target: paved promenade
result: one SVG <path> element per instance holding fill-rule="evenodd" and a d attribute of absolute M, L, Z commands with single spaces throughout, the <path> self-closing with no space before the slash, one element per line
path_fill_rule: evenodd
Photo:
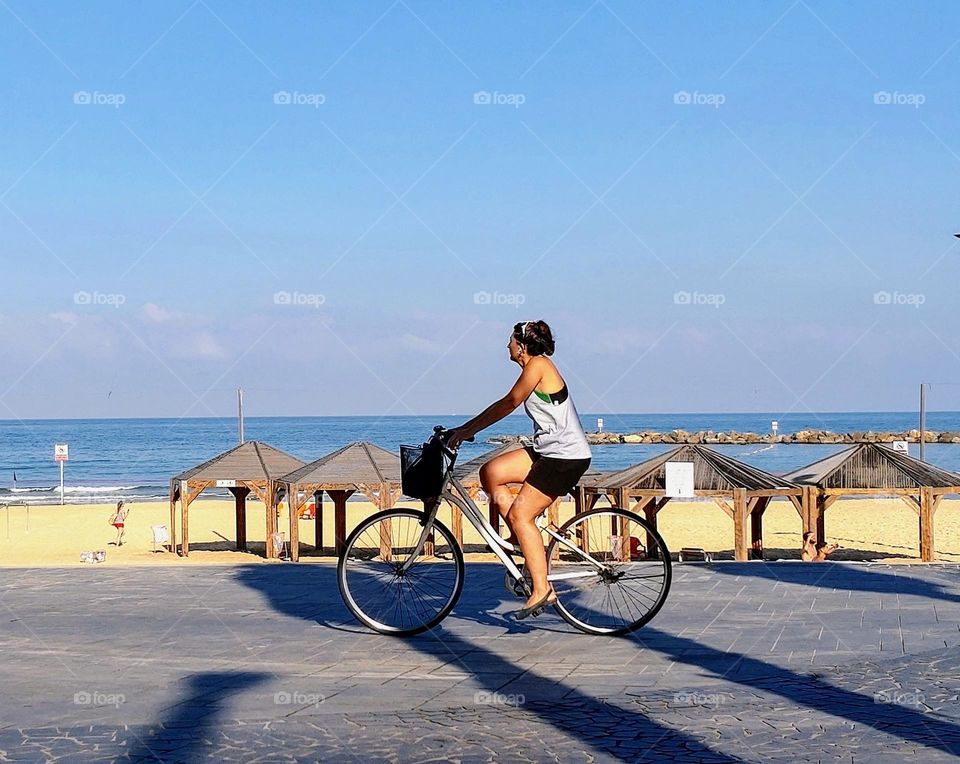
<path fill-rule="evenodd" d="M 771 563 L 678 564 L 669 603 L 651 625 L 627 639 L 580 635 L 553 613 L 518 625 L 506 615 L 519 604 L 503 587 L 500 567 L 468 563 L 464 595 L 451 618 L 431 634 L 403 640 L 373 635 L 354 622 L 340 601 L 332 564 L 261 564 L 239 567 L 0 569 L 0 761 L 127 759 L 137 761 L 493 761 L 790 761 L 899 762 L 916 753 L 926 763 L 960 759 L 960 567 Z"/>

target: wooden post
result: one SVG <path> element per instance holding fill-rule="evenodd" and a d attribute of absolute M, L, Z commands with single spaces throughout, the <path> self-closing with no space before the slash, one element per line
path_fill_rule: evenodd
<path fill-rule="evenodd" d="M 380 553 L 384 561 L 390 562 L 392 559 L 392 530 L 391 526 L 392 522 L 389 518 L 381 521 L 380 530 Z M 389 484 L 382 483 L 379 487 L 377 501 L 378 510 L 388 509 L 392 504 L 392 498 Z"/>
<path fill-rule="evenodd" d="M 670 497 L 664 497 L 659 500 L 654 496 L 643 505 L 644 517 L 653 530 L 657 530 L 657 514 L 665 505 L 670 499 Z M 648 530 L 645 541 L 648 558 L 659 559 L 659 554 L 658 547 L 654 536 Z"/>
<path fill-rule="evenodd" d="M 451 529 L 455 539 L 463 550 L 463 524 L 462 511 L 455 505 L 451 504 Z M 468 489 L 468 493 L 476 503 L 476 497 L 474 489 Z"/>
<path fill-rule="evenodd" d="M 621 527 L 616 531 L 621 540 L 620 555 L 619 560 L 630 562 L 631 530 L 629 521 L 624 518 L 621 523 Z M 617 492 L 617 502 L 622 509 L 629 511 L 630 507 L 629 488 L 620 488 Z"/>
<path fill-rule="evenodd" d="M 770 497 L 757 497 L 750 513 L 751 539 L 752 548 L 751 551 L 751 559 L 763 560 L 762 517 L 770 501 Z"/>
<path fill-rule="evenodd" d="M 323 522 L 324 500 L 324 489 L 319 489 L 314 492 L 315 511 L 315 544 L 318 551 L 322 550 L 324 543 L 324 527 Z"/>
<path fill-rule="evenodd" d="M 814 519 L 816 526 L 817 543 L 822 544 L 826 542 L 825 529 L 825 512 L 829 504 L 825 495 L 818 495 L 816 505 L 816 513 Z"/>
<path fill-rule="evenodd" d="M 920 535 L 920 555 L 921 561 L 930 562 L 934 561 L 934 528 L 933 523 L 935 504 L 931 487 L 922 487 L 920 491 L 919 529 Z"/>
<path fill-rule="evenodd" d="M 267 559 L 271 559 L 275 557 L 272 541 L 272 535 L 278 531 L 278 514 L 279 510 L 278 506 L 274 506 L 272 501 L 269 500 L 273 497 L 263 496 L 266 509 L 265 520 L 266 518 L 266 555 Z"/>
<path fill-rule="evenodd" d="M 235 496 L 236 534 L 236 547 L 238 551 L 247 551 L 246 526 L 246 501 L 247 497 L 250 492 L 249 488 L 240 486 L 228 489 Z"/>
<path fill-rule="evenodd" d="M 170 510 L 169 533 L 169 551 L 176 553 L 177 549 L 176 513 L 176 496 L 174 484 L 171 482 L 170 495 Z"/>
<path fill-rule="evenodd" d="M 289 515 L 290 553 L 290 560 L 294 562 L 299 562 L 299 495 L 298 486 L 287 484 L 286 489 L 287 502 Z"/>
<path fill-rule="evenodd" d="M 188 491 L 185 497 L 181 491 L 181 545 L 182 555 L 186 558 L 189 554 L 189 545 L 188 522 L 189 507 L 191 498 L 190 494 L 189 483 L 187 483 Z"/>
<path fill-rule="evenodd" d="M 746 524 L 748 511 L 747 504 L 746 489 L 740 488 L 733 488 L 733 505 L 734 535 L 735 533 L 734 545 L 735 559 L 738 561 L 746 561 L 748 558 L 746 532 Z"/>
<path fill-rule="evenodd" d="M 352 490 L 328 490 L 334 501 L 334 523 L 335 545 L 335 554 L 340 555 L 344 548 L 346 537 L 346 509 L 347 499 L 355 492 Z"/>

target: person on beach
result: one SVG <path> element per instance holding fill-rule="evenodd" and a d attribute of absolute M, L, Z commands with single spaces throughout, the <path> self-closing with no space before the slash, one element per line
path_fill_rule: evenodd
<path fill-rule="evenodd" d="M 119 547 L 123 545 L 123 539 L 125 531 L 125 522 L 130 510 L 126 508 L 122 498 L 118 503 L 115 512 L 112 516 L 110 523 L 116 528 L 117 536 L 114 544 Z"/>
<path fill-rule="evenodd" d="M 522 403 L 533 424 L 533 444 L 501 455 L 484 464 L 480 471 L 481 484 L 491 503 L 505 520 L 511 532 L 510 540 L 519 545 L 533 583 L 533 591 L 523 607 L 515 613 L 518 619 L 539 615 L 547 606 L 556 602 L 556 597 L 547 579 L 547 564 L 542 535 L 534 522 L 556 499 L 569 493 L 577 484 L 590 465 L 591 450 L 566 384 L 551 359 L 556 345 L 550 328 L 543 320 L 516 323 L 507 344 L 510 360 L 519 365 L 522 371 L 509 392 L 472 419 L 451 431 L 447 442 L 453 447 L 509 415 Z M 509 485 L 523 483 L 519 492 L 514 498 Z"/>
<path fill-rule="evenodd" d="M 801 549 L 801 560 L 808 562 L 821 562 L 826 560 L 828 556 L 839 548 L 838 544 L 822 545 L 818 547 L 815 533 L 811 532 L 806 532 L 803 536 L 803 541 Z"/>

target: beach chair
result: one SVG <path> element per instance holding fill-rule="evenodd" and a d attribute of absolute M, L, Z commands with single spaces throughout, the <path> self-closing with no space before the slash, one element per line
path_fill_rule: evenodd
<path fill-rule="evenodd" d="M 153 551 L 156 552 L 158 545 L 162 547 L 169 543 L 169 532 L 166 525 L 153 525 L 151 527 L 153 543 Z"/>
<path fill-rule="evenodd" d="M 289 554 L 283 532 L 272 533 L 270 538 L 270 542 L 272 546 L 273 553 L 277 559 L 289 559 Z"/>

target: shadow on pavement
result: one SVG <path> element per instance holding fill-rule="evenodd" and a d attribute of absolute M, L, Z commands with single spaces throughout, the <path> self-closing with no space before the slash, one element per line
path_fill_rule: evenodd
<path fill-rule="evenodd" d="M 189 680 L 187 698 L 167 709 L 168 715 L 162 719 L 151 733 L 135 737 L 128 755 L 131 760 L 172 761 L 199 761 L 205 757 L 205 740 L 217 726 L 219 719 L 230 696 L 244 692 L 269 678 L 268 674 L 249 672 L 206 672 L 192 675 Z"/>

